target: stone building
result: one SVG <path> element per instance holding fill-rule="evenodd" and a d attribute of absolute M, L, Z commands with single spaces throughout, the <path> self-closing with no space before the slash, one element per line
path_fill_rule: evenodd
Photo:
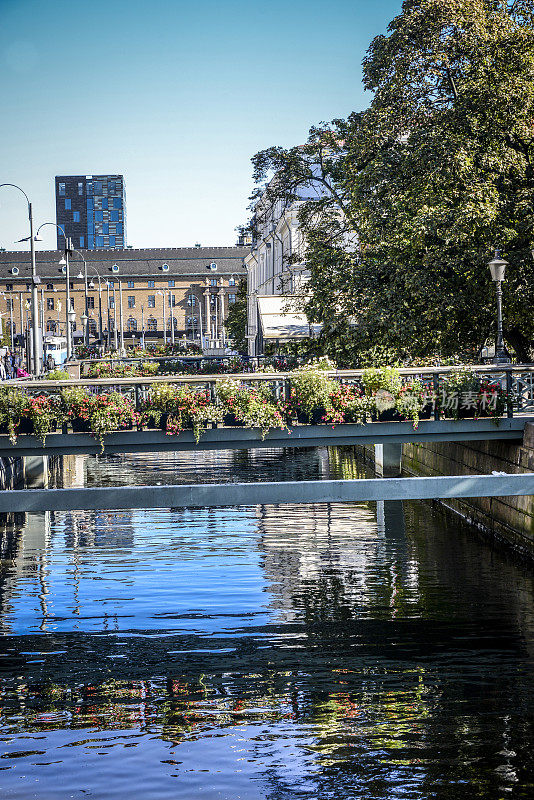
<path fill-rule="evenodd" d="M 101 320 L 103 332 L 120 329 L 120 298 L 122 293 L 122 319 L 125 338 L 139 337 L 144 326 L 145 339 L 163 340 L 164 320 L 167 340 L 173 325 L 176 337 L 199 342 L 201 338 L 208 340 L 225 341 L 224 324 L 230 305 L 236 300 L 237 286 L 245 273 L 244 258 L 249 251 L 247 247 L 197 247 L 190 248 L 95 250 L 76 250 L 69 258 L 69 287 L 71 308 L 74 312 L 73 330 L 80 333 L 85 306 L 84 259 L 87 266 L 87 308 L 91 340 L 98 337 Z M 31 265 L 29 252 L 0 252 L 0 308 L 5 331 L 12 325 L 15 335 L 25 331 L 28 322 L 31 297 Z M 63 256 L 63 251 L 42 251 L 36 253 L 37 272 L 41 282 L 39 287 L 40 317 L 45 333 L 66 335 L 66 268 L 59 263 Z"/>

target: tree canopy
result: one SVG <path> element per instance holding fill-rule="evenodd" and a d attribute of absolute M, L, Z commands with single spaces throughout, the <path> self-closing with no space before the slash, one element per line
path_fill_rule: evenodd
<path fill-rule="evenodd" d="M 497 248 L 510 263 L 504 288 L 505 338 L 520 359 L 529 359 L 534 347 L 534 268 L 531 250 L 534 246 L 534 6 L 531 0 L 405 0 L 401 14 L 371 44 L 363 64 L 364 86 L 374 94 L 369 108 L 311 129 L 306 145 L 288 149 L 274 147 L 257 154 L 253 160 L 258 192 L 291 202 L 298 197 L 297 187 L 318 180 L 323 190 L 320 200 L 301 201 L 300 214 L 313 293 L 303 301 L 311 319 L 325 323 L 324 344 L 338 352 L 360 352 L 381 346 L 412 355 L 453 354 L 477 350 L 494 330 L 494 294 L 487 265 Z"/>

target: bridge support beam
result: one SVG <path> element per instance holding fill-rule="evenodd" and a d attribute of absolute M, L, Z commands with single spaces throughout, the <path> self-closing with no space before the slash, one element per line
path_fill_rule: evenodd
<path fill-rule="evenodd" d="M 374 444 L 375 456 L 375 471 L 378 476 L 386 478 L 389 477 L 400 477 L 402 470 L 402 443 L 384 443 L 384 444 Z"/>
<path fill-rule="evenodd" d="M 48 456 L 44 455 L 33 455 L 23 457 L 23 465 L 24 485 L 27 487 L 44 489 L 48 488 Z"/>

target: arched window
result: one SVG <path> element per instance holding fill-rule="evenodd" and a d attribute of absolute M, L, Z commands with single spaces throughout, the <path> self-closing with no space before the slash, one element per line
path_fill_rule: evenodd
<path fill-rule="evenodd" d="M 48 320 L 46 324 L 46 331 L 50 333 L 55 333 L 57 324 L 54 320 Z"/>
<path fill-rule="evenodd" d="M 153 332 L 157 331 L 157 320 L 153 317 L 149 317 L 147 321 L 147 330 Z"/>
<path fill-rule="evenodd" d="M 131 317 L 130 316 L 127 322 L 127 329 L 129 332 L 133 332 L 137 331 L 137 322 L 135 318 Z"/>
<path fill-rule="evenodd" d="M 198 319 L 199 318 L 190 316 L 186 318 L 186 326 L 189 327 L 196 327 L 198 323 Z"/>

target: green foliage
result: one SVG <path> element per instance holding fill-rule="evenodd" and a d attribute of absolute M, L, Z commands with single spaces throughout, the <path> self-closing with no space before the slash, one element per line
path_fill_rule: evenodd
<path fill-rule="evenodd" d="M 43 377 L 44 380 L 56 381 L 63 380 L 69 380 L 71 376 L 68 371 L 56 368 L 46 373 Z"/>
<path fill-rule="evenodd" d="M 494 329 L 494 291 L 487 266 L 496 246 L 510 263 L 504 288 L 505 339 L 520 360 L 529 360 L 534 348 L 534 270 L 531 252 L 534 242 L 534 126 L 534 8 L 531 2 L 496 0 L 404 0 L 402 13 L 390 23 L 387 34 L 373 40 L 364 63 L 364 84 L 374 95 L 370 108 L 312 130 L 305 147 L 267 149 L 253 159 L 255 176 L 270 203 L 277 197 L 288 203 L 296 198 L 296 187 L 318 182 L 324 193 L 320 200 L 301 203 L 299 215 L 306 242 L 305 260 L 311 271 L 311 295 L 301 299 L 310 320 L 325 323 L 322 341 L 341 364 L 377 346 L 391 348 L 402 357 L 475 353 Z"/>
<path fill-rule="evenodd" d="M 239 284 L 236 296 L 236 302 L 229 306 L 228 314 L 226 320 L 225 325 L 228 335 L 233 341 L 236 349 L 240 352 L 247 352 L 246 328 L 247 324 L 247 283 L 246 279 L 242 279 Z"/>

